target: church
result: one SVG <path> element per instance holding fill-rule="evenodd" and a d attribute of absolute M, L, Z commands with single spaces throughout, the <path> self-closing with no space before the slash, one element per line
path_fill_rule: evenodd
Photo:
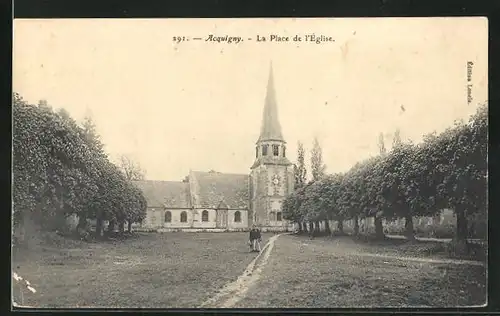
<path fill-rule="evenodd" d="M 136 185 L 142 190 L 148 204 L 146 218 L 137 229 L 155 230 L 160 232 L 175 231 L 212 231 L 216 232 L 231 231 L 245 231 L 255 224 L 263 231 L 290 231 L 292 227 L 288 221 L 284 220 L 281 208 L 284 198 L 292 192 L 294 184 L 293 166 L 286 156 L 286 142 L 283 136 L 279 119 L 273 79 L 273 71 L 271 66 L 269 75 L 260 135 L 255 145 L 255 159 L 251 165 L 249 174 L 231 174 L 212 171 L 207 172 L 197 171 L 191 171 L 183 182 L 149 180 L 135 181 Z"/>

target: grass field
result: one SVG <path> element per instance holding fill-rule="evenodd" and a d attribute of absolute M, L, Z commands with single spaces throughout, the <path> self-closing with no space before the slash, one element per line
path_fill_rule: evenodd
<path fill-rule="evenodd" d="M 187 308 L 198 307 L 225 285 L 237 279 L 257 254 L 248 252 L 247 233 L 140 233 L 124 241 L 88 243 L 66 239 L 52 235 L 29 249 L 16 248 L 13 254 L 13 270 L 31 283 L 38 293 L 23 292 L 24 305 L 39 307 L 55 307 Z M 245 294 L 233 307 L 257 308 L 276 307 L 288 308 L 383 307 L 452 307 L 484 304 L 486 295 L 486 267 L 479 265 L 432 262 L 426 259 L 446 259 L 441 245 L 434 243 L 406 243 L 401 240 L 366 242 L 346 237 L 309 239 L 305 236 L 282 235 L 276 241 L 268 259 L 257 260 L 257 265 L 263 262 L 255 282 L 247 283 Z M 14 296 L 16 302 L 21 303 L 17 286 Z M 264 244 L 273 234 L 263 234 Z"/>
<path fill-rule="evenodd" d="M 112 242 L 88 243 L 64 239 L 57 236 L 53 236 L 31 249 L 15 249 L 13 255 L 13 271 L 31 282 L 37 293 L 25 291 L 23 297 L 24 305 L 39 307 L 130 307 L 161 308 L 196 307 L 226 283 L 235 279 L 255 256 L 246 245 L 248 233 L 169 233 L 163 234 L 143 233 L 124 241 Z M 14 300 L 20 303 L 19 289 L 14 288 Z M 263 234 L 263 244 L 269 237 L 273 234 Z"/>
<path fill-rule="evenodd" d="M 258 285 L 250 288 L 245 298 L 234 307 L 253 308 L 332 308 L 347 307 L 351 308 L 372 307 L 449 307 L 481 305 L 486 303 L 486 268 L 481 266 L 420 262 L 395 258 L 402 256 L 408 256 L 411 249 L 420 259 L 443 258 L 440 253 L 428 253 L 418 246 L 409 244 L 379 245 L 355 242 L 349 237 L 342 237 L 331 240 L 324 238 L 310 240 L 303 236 L 287 236 L 279 237 L 268 263 L 263 269 Z"/>

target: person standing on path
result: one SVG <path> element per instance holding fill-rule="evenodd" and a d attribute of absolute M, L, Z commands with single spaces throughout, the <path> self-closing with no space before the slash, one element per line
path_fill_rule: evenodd
<path fill-rule="evenodd" d="M 250 250 L 253 252 L 260 252 L 261 250 L 261 245 L 260 243 L 262 239 L 261 236 L 260 230 L 254 226 L 253 226 L 250 232 L 250 234 L 249 238 L 252 249 Z"/>

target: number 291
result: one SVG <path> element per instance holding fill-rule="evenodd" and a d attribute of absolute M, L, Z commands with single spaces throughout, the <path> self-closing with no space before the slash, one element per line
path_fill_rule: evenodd
<path fill-rule="evenodd" d="M 184 41 L 186 40 L 185 36 L 174 36 L 173 38 L 173 42 L 179 43 Z"/>

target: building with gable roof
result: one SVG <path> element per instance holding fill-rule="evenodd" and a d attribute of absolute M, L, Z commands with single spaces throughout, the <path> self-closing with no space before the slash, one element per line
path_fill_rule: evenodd
<path fill-rule="evenodd" d="M 143 191 L 148 204 L 146 220 L 141 224 L 141 228 L 165 231 L 179 230 L 186 231 L 197 231 L 202 230 L 223 231 L 247 230 L 254 224 L 264 231 L 285 231 L 291 228 L 290 223 L 283 219 L 281 208 L 283 200 L 293 189 L 294 183 L 293 166 L 286 156 L 286 143 L 284 139 L 279 121 L 273 78 L 273 72 L 271 64 L 265 101 L 260 135 L 255 145 L 255 159 L 250 168 L 250 174 L 231 174 L 212 171 L 208 172 L 191 171 L 183 182 L 142 180 L 136 181 L 136 185 Z"/>

